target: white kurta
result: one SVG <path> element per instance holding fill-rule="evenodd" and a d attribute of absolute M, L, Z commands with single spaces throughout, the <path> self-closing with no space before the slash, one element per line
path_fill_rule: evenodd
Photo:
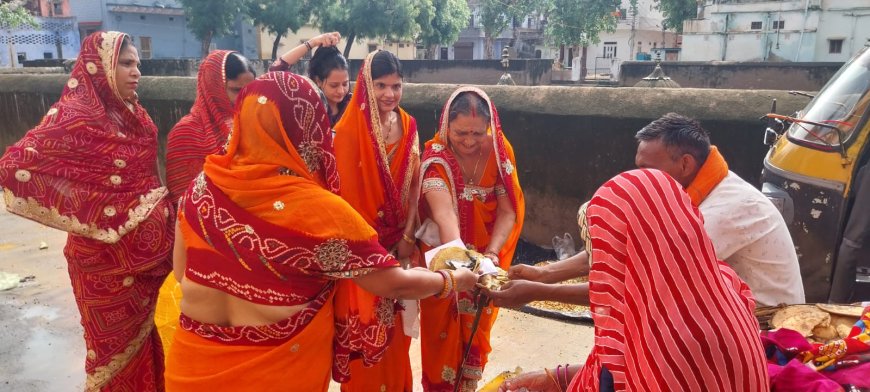
<path fill-rule="evenodd" d="M 771 305 L 805 303 L 805 296 L 796 251 L 787 227 L 779 211 L 760 191 L 729 170 L 728 175 L 720 182 L 699 206 L 704 219 L 704 225 L 713 244 L 718 257 L 730 265 L 751 289 L 759 306 Z"/>

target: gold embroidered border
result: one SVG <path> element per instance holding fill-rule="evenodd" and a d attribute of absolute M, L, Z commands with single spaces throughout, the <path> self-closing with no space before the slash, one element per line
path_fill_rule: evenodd
<path fill-rule="evenodd" d="M 153 310 L 142 326 L 138 334 L 122 352 L 113 356 L 106 366 L 97 366 L 92 373 L 87 373 L 86 380 L 85 391 L 90 392 L 92 391 L 97 392 L 114 377 L 118 373 L 125 368 L 130 361 L 140 350 L 146 339 L 149 338 L 154 327 L 154 312 Z"/>
<path fill-rule="evenodd" d="M 102 229 L 93 223 L 82 223 L 77 217 L 61 215 L 55 207 L 49 208 L 41 205 L 34 199 L 30 197 L 26 198 L 16 197 L 10 189 L 4 187 L 4 198 L 7 210 L 13 213 L 40 223 L 72 233 L 90 238 L 110 244 L 116 243 L 126 234 L 134 230 L 143 221 L 148 217 L 155 207 L 168 193 L 167 187 L 159 187 L 151 190 L 146 194 L 139 197 L 139 204 L 128 211 L 128 220 L 116 229 Z"/>

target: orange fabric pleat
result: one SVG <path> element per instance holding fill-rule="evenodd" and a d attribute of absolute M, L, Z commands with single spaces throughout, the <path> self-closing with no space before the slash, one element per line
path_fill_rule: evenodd
<path fill-rule="evenodd" d="M 708 157 L 699 170 L 695 178 L 685 190 L 689 195 L 694 206 L 699 206 L 710 193 L 728 174 L 729 169 L 727 163 L 719 152 L 716 146 L 711 146 Z"/>
<path fill-rule="evenodd" d="M 168 358 L 166 375 L 166 391 L 180 392 L 189 391 L 227 392 L 246 391 L 326 391 L 330 382 L 328 369 L 332 366 L 332 341 L 334 333 L 333 307 L 332 301 L 328 301 L 309 325 L 293 338 L 278 346 L 249 346 L 225 345 L 208 340 L 181 328 L 175 333 L 172 348 L 174 354 Z M 324 369 L 320 372 L 312 372 L 311 369 Z M 214 368 L 224 369 L 215 374 Z"/>

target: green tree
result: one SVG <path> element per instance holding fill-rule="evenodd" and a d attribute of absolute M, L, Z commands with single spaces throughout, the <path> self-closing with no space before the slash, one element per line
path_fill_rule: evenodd
<path fill-rule="evenodd" d="M 180 0 L 184 8 L 189 30 L 202 42 L 202 56 L 207 56 L 211 40 L 216 36 L 227 35 L 232 33 L 232 29 L 236 21 L 237 16 L 242 14 L 245 7 L 245 0 Z"/>
<path fill-rule="evenodd" d="M 545 33 L 549 40 L 556 45 L 563 45 L 577 47 L 582 47 L 581 56 L 579 61 L 581 66 L 581 79 L 585 78 L 587 72 L 586 67 L 587 49 L 589 45 L 598 43 L 600 32 L 614 32 L 617 24 L 617 17 L 615 12 L 621 4 L 621 0 L 552 0 L 549 21 Z"/>
<path fill-rule="evenodd" d="M 268 31 L 276 36 L 273 43 L 271 56 L 272 60 L 276 59 L 278 47 L 282 38 L 286 37 L 288 31 L 296 32 L 310 20 L 312 12 L 312 5 L 309 1 L 303 0 L 250 0 L 247 5 L 247 15 L 257 24 L 263 27 Z"/>
<path fill-rule="evenodd" d="M 24 1 L 20 0 L 14 0 L 10 1 L 4 1 L 0 2 L 0 27 L 10 29 L 14 29 L 23 26 L 37 27 L 38 25 L 35 19 L 27 10 L 24 6 Z"/>
<path fill-rule="evenodd" d="M 516 20 L 522 20 L 535 11 L 548 8 L 548 1 L 536 0 L 479 0 L 479 8 L 480 24 L 484 31 L 485 45 L 485 52 L 487 59 L 493 59 L 493 41 L 500 35 Z M 514 40 L 517 38 L 516 26 L 513 31 Z"/>
<path fill-rule="evenodd" d="M 418 4 L 420 0 L 332 0 L 319 5 L 315 11 L 318 26 L 321 31 L 338 31 L 347 41 L 344 51 L 345 57 L 349 56 L 350 50 L 354 42 L 358 39 L 383 37 L 397 39 L 413 38 L 421 29 L 417 24 L 416 19 L 420 11 Z"/>
<path fill-rule="evenodd" d="M 683 21 L 697 17 L 697 9 L 698 5 L 696 0 L 656 0 L 657 3 L 656 8 L 661 11 L 664 17 L 663 26 L 666 29 L 672 29 L 682 34 Z"/>
<path fill-rule="evenodd" d="M 466 0 L 427 0 L 418 3 L 419 13 L 416 21 L 420 28 L 418 39 L 427 49 L 427 58 L 431 59 L 435 58 L 435 48 L 439 45 L 450 45 L 458 39 L 460 31 L 468 25 L 470 13 Z"/>

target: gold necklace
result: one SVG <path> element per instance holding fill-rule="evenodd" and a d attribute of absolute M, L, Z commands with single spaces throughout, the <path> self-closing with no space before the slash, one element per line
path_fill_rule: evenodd
<path fill-rule="evenodd" d="M 389 117 L 388 125 L 386 127 L 382 122 L 382 128 L 386 128 L 386 132 L 384 133 L 383 134 L 385 144 L 390 138 L 391 133 L 396 121 L 396 117 L 395 112 L 391 111 Z"/>
<path fill-rule="evenodd" d="M 474 169 L 471 177 L 467 176 L 464 166 L 460 164 L 460 168 L 464 177 L 466 181 L 465 181 L 467 185 L 475 185 L 475 178 L 477 178 L 477 173 L 478 169 L 482 156 L 482 148 L 479 152 L 479 155 L 475 163 Z M 460 156 L 456 152 L 451 145 L 451 149 L 456 157 Z"/>

